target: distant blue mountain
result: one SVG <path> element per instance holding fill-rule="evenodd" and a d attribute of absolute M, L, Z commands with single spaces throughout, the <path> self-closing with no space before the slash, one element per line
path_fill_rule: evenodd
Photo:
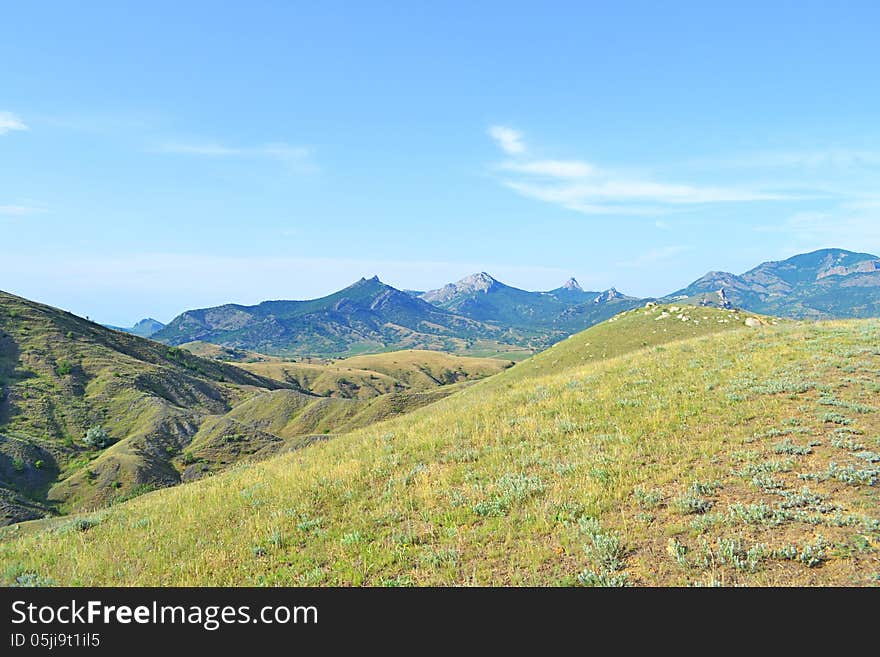
<path fill-rule="evenodd" d="M 865 253 L 856 253 L 841 249 L 823 249 L 778 261 L 766 262 L 740 275 L 716 271 L 710 272 L 687 287 L 669 295 L 663 300 L 676 300 L 705 305 L 728 305 L 760 313 L 795 318 L 847 318 L 880 316 L 880 257 Z"/>
<path fill-rule="evenodd" d="M 133 334 L 142 337 L 149 338 L 166 326 L 155 319 L 149 318 L 145 318 L 136 323 L 134 326 L 126 328 L 106 325 L 108 328 Z"/>

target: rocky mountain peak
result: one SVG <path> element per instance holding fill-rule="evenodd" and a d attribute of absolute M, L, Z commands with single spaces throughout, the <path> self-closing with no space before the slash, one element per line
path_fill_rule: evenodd
<path fill-rule="evenodd" d="M 623 295 L 616 290 L 617 289 L 613 287 L 603 292 L 594 299 L 594 303 L 604 303 L 616 299 L 622 298 Z"/>
<path fill-rule="evenodd" d="M 575 278 L 571 277 L 563 284 L 562 289 L 573 291 L 583 292 L 584 290 Z"/>
<path fill-rule="evenodd" d="M 420 296 L 422 299 L 431 303 L 443 303 L 459 296 L 479 292 L 486 293 L 495 286 L 500 285 L 497 280 L 485 272 L 480 272 L 465 277 L 455 283 L 450 283 L 439 289 L 426 292 Z"/>
<path fill-rule="evenodd" d="M 485 272 L 480 272 L 468 276 L 458 281 L 455 285 L 460 292 L 468 292 L 479 291 L 486 292 L 497 283 L 496 279 Z"/>

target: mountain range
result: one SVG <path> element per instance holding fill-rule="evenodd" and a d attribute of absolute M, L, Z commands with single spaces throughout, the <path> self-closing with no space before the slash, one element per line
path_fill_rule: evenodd
<path fill-rule="evenodd" d="M 79 511 L 75 516 L 46 517 L 0 529 L 0 585 L 174 586 L 468 586 L 781 586 L 868 586 L 877 584 L 880 402 L 876 379 L 880 319 L 821 323 L 786 321 L 736 310 L 671 303 L 635 308 L 561 342 L 536 356 L 385 422 L 341 426 L 341 436 L 314 436 L 312 416 L 359 409 L 360 400 L 309 397 L 289 388 L 244 387 L 240 375 L 225 369 L 226 386 L 206 362 L 180 354 L 209 389 L 248 397 L 204 404 L 198 431 L 124 433 L 151 406 L 198 421 L 198 416 L 161 404 L 161 381 L 173 389 L 188 373 L 161 359 L 168 347 L 58 316 L 60 334 L 45 322 L 50 311 L 0 297 L 0 325 L 20 351 L 10 388 L 16 405 L 27 399 L 29 415 L 12 416 L 17 425 L 54 408 L 41 402 L 43 385 L 69 390 L 54 414 L 74 413 L 82 402 L 100 417 L 95 395 L 106 394 L 107 432 L 119 442 L 97 451 L 77 436 L 51 494 L 77 493 L 49 511 Z M 42 503 L 37 487 L 53 477 L 57 448 L 38 430 L 0 443 L 0 479 L 19 500 L 19 518 L 40 515 L 25 505 Z M 154 364 L 107 352 L 103 369 L 85 355 L 93 339 L 159 360 Z M 144 483 L 167 488 L 124 501 L 144 488 L 128 488 L 125 476 L 137 462 L 154 476 Z M 400 352 L 358 357 L 358 366 L 384 369 L 402 358 Z M 138 370 L 154 374 L 153 395 L 141 395 L 130 386 Z M 45 369 L 47 343 L 74 363 L 72 368 Z M 374 397 L 393 410 L 398 394 Z M 449 356 L 425 351 L 411 361 L 423 367 L 427 356 Z M 122 377 L 118 401 L 108 386 Z"/>
<path fill-rule="evenodd" d="M 672 294 L 668 298 L 693 303 L 715 305 L 726 304 L 756 312 L 788 317 L 817 319 L 871 317 L 880 315 L 880 257 L 865 253 L 856 253 L 839 249 L 825 249 L 775 262 L 766 262 L 740 275 L 716 271 L 710 272 L 687 287 Z"/>
<path fill-rule="evenodd" d="M 631 297 L 612 288 L 602 291 L 585 291 L 573 277 L 552 291 L 529 291 L 506 285 L 483 271 L 431 291 L 399 290 L 375 278 L 363 279 L 331 295 L 310 301 L 267 301 L 252 307 L 234 304 L 186 311 L 148 337 L 174 346 L 199 341 L 280 356 L 309 355 L 335 356 L 413 348 L 486 355 L 515 350 L 534 353 L 618 313 L 656 299 Z M 766 262 L 741 275 L 713 270 L 684 288 L 658 299 L 708 306 L 736 307 L 755 312 L 793 318 L 831 318 L 880 316 L 880 257 L 837 249 L 825 249 L 775 262 Z"/>
<path fill-rule="evenodd" d="M 184 312 L 151 336 L 156 340 L 176 345 L 199 341 L 275 355 L 344 355 L 411 348 L 429 349 L 480 354 L 503 352 L 518 348 L 533 352 L 544 348 L 573 332 L 595 324 L 642 302 L 613 290 L 585 292 L 573 278 L 560 288 L 546 292 L 532 292 L 505 285 L 483 271 L 434 291 L 400 291 L 376 278 L 363 278 L 343 290 L 322 298 L 309 301 L 268 301 L 254 306 L 228 305 Z"/>
<path fill-rule="evenodd" d="M 403 583 L 589 584 L 728 582 L 736 584 L 871 584 L 880 526 L 872 496 L 878 480 L 876 355 L 880 321 L 792 322 L 729 307 L 760 303 L 818 314 L 871 312 L 874 296 L 848 296 L 851 289 L 876 293 L 877 258 L 834 250 L 763 265 L 742 275 L 718 274 L 655 303 L 624 297 L 614 289 L 588 293 L 573 280 L 550 292 L 518 291 L 482 273 L 436 291 L 406 293 L 366 278 L 326 300 L 239 306 L 245 330 L 259 332 L 273 311 L 284 309 L 291 327 L 331 317 L 341 329 L 382 332 L 391 314 L 414 340 L 423 336 L 453 340 L 457 331 L 508 333 L 526 340 L 555 335 L 578 310 L 584 318 L 622 304 L 639 304 L 526 360 L 469 358 L 432 351 L 399 351 L 340 359 L 279 358 L 204 342 L 178 347 L 107 328 L 58 309 L 0 292 L 0 526 L 4 561 L 0 583 L 364 584 Z"/>
<path fill-rule="evenodd" d="M 514 338 L 506 328 L 494 326 L 448 311 L 388 285 L 374 277 L 361 279 L 343 290 L 322 298 L 306 301 L 268 301 L 252 306 L 230 304 L 213 308 L 185 311 L 152 337 L 156 340 L 177 345 L 197 340 L 275 355 L 349 354 L 407 348 L 422 348 L 450 351 L 463 351 L 466 343 L 482 339 L 511 342 Z"/>

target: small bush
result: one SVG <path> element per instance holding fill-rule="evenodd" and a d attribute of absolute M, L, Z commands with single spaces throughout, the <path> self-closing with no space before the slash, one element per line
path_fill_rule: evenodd
<path fill-rule="evenodd" d="M 93 517 L 77 518 L 69 521 L 59 526 L 56 531 L 61 534 L 75 532 L 84 533 L 97 526 L 102 522 L 104 516 L 91 516 Z"/>
<path fill-rule="evenodd" d="M 314 531 L 319 529 L 323 523 L 323 517 L 311 518 L 307 516 L 302 516 L 301 519 L 296 526 L 298 530 L 305 533 Z"/>
<path fill-rule="evenodd" d="M 799 475 L 799 478 L 806 480 L 825 481 L 832 479 L 851 485 L 856 486 L 863 485 L 872 486 L 877 482 L 880 477 L 880 468 L 867 468 L 859 469 L 850 464 L 843 466 L 839 466 L 836 462 L 831 462 L 825 471 L 816 473 L 804 473 Z"/>
<path fill-rule="evenodd" d="M 435 568 L 454 567 L 458 564 L 460 557 L 459 551 L 452 549 L 439 549 L 427 548 L 422 554 L 420 559 L 423 564 Z"/>
<path fill-rule="evenodd" d="M 505 516 L 512 506 L 544 491 L 545 487 L 540 477 L 508 473 L 499 478 L 496 483 L 497 492 L 490 499 L 479 502 L 472 507 L 473 512 L 481 516 Z"/>
<path fill-rule="evenodd" d="M 805 565 L 810 568 L 816 567 L 822 564 L 826 559 L 826 555 L 823 547 L 817 547 L 812 545 L 808 545 L 804 547 L 804 549 L 798 556 L 798 560 Z"/>
<path fill-rule="evenodd" d="M 827 423 L 832 423 L 842 425 L 849 425 L 852 421 L 848 418 L 841 414 L 832 412 L 833 413 L 825 413 L 823 417 L 823 421 Z"/>
<path fill-rule="evenodd" d="M 51 578 L 45 577 L 40 575 L 34 571 L 25 571 L 17 568 L 17 573 L 11 578 L 12 582 L 11 586 L 16 587 L 46 587 L 53 586 L 57 583 Z"/>
<path fill-rule="evenodd" d="M 622 559 L 624 552 L 617 535 L 605 533 L 597 533 L 590 537 L 592 542 L 584 546 L 584 548 L 588 556 L 600 567 L 605 570 L 612 571 L 620 570 L 624 565 Z"/>
<path fill-rule="evenodd" d="M 745 524 L 761 524 L 774 517 L 774 513 L 771 507 L 764 503 L 752 504 L 741 504 L 737 503 L 730 506 L 728 510 L 728 515 L 732 520 L 739 521 Z"/>
<path fill-rule="evenodd" d="M 645 490 L 640 488 L 634 489 L 634 496 L 639 506 L 645 509 L 651 509 L 659 507 L 665 498 L 662 491 L 658 489 Z"/>
<path fill-rule="evenodd" d="M 706 513 L 714 506 L 714 502 L 691 494 L 687 494 L 680 497 L 675 500 L 675 507 L 681 514 L 699 514 Z"/>
<path fill-rule="evenodd" d="M 708 562 L 716 561 L 721 564 L 733 566 L 737 570 L 747 572 L 755 572 L 759 569 L 761 561 L 772 555 L 765 544 L 757 544 L 747 549 L 743 545 L 739 539 L 733 539 L 719 538 L 716 542 L 716 550 L 705 550 Z"/>
<path fill-rule="evenodd" d="M 673 538 L 668 539 L 666 552 L 681 566 L 684 567 L 688 567 L 687 554 L 688 550 L 687 546 L 683 544 L 673 537 Z"/>
<path fill-rule="evenodd" d="M 855 457 L 866 461 L 870 463 L 875 463 L 880 462 L 880 453 L 865 450 L 854 454 Z"/>
<path fill-rule="evenodd" d="M 106 448 L 114 442 L 106 430 L 101 425 L 97 425 L 90 428 L 87 432 L 84 441 L 86 445 L 94 448 L 101 449 Z"/>
<path fill-rule="evenodd" d="M 590 569 L 586 569 L 578 575 L 577 579 L 582 585 L 590 587 L 624 587 L 628 585 L 628 574 L 621 572 L 605 572 L 597 573 Z"/>
<path fill-rule="evenodd" d="M 774 446 L 774 452 L 778 454 L 797 455 L 808 455 L 812 453 L 812 448 L 808 446 L 806 447 L 799 446 L 793 443 L 788 439 L 786 439 Z"/>

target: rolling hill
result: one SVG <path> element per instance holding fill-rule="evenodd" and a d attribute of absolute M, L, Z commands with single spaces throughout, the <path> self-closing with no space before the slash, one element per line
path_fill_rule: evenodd
<path fill-rule="evenodd" d="M 186 350 L 112 330 L 60 310 L 0 292 L 0 525 L 78 509 L 93 509 L 152 490 L 213 473 L 238 462 L 260 458 L 418 408 L 450 394 L 467 382 L 502 369 L 506 362 L 459 359 L 438 353 L 373 356 L 374 366 L 397 374 L 396 384 L 369 399 L 328 399 L 288 381 L 244 370 L 223 361 L 198 357 Z"/>
<path fill-rule="evenodd" d="M 6 527 L 0 547 L 7 584 L 22 581 L 83 585 L 554 585 L 759 585 L 872 584 L 880 578 L 880 514 L 878 510 L 880 395 L 875 375 L 880 363 L 880 322 L 873 320 L 820 323 L 778 322 L 742 313 L 680 306 L 640 309 L 562 342 L 536 366 L 523 363 L 421 410 L 298 451 L 186 485 L 151 493 L 96 514 Z M 289 390 L 261 393 L 284 399 Z M 279 414 L 271 412 L 265 418 L 267 428 Z"/>
<path fill-rule="evenodd" d="M 171 461 L 195 431 L 202 416 L 228 411 L 235 403 L 257 390 L 281 388 L 285 384 L 125 333 L 114 331 L 70 314 L 5 293 L 0 293 L 0 468 L 4 473 L 0 486 L 5 492 L 0 524 L 47 512 L 52 508 L 109 501 L 149 486 L 168 485 L 178 479 Z M 108 434 L 100 446 L 86 444 L 87 431 L 99 426 Z"/>
<path fill-rule="evenodd" d="M 393 392 L 429 390 L 440 386 L 483 378 L 497 373 L 512 365 L 513 361 L 506 361 L 496 358 L 476 358 L 423 350 L 404 350 L 379 354 L 372 354 L 325 362 L 301 362 L 277 359 L 261 362 L 247 362 L 238 364 L 242 368 L 260 375 L 293 384 L 299 389 L 323 396 L 353 398 L 368 398 Z"/>
<path fill-rule="evenodd" d="M 565 340 L 521 363 L 514 369 L 495 379 L 497 384 L 516 379 L 552 374 L 553 372 L 619 356 L 670 342 L 700 337 L 747 326 L 754 327 L 779 324 L 781 320 L 738 310 L 670 304 L 664 306 L 649 301 L 646 306 L 626 311 L 569 339 Z"/>
<path fill-rule="evenodd" d="M 736 275 L 725 272 L 710 272 L 687 287 L 671 294 L 667 299 L 699 304 L 723 305 L 719 292 L 722 288 L 728 304 L 755 312 L 795 318 L 825 319 L 829 318 L 874 317 L 880 315 L 880 257 L 864 253 L 856 253 L 840 249 L 823 249 L 811 253 L 801 254 L 779 262 L 766 262 L 741 275 Z"/>

